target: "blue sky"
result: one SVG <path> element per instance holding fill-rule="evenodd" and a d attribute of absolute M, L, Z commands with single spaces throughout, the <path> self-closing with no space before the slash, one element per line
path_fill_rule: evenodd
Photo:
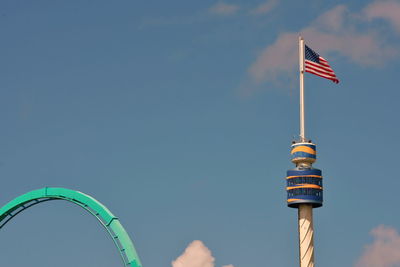
<path fill-rule="evenodd" d="M 324 173 L 324 207 L 314 211 L 316 265 L 325 267 L 342 266 L 371 267 L 400 266 L 400 250 L 397 164 L 400 105 L 400 91 L 396 85 L 400 62 L 400 1 L 175 1 L 41 1 L 3 0 L 0 4 L 0 128 L 0 172 L 2 183 L 1 205 L 28 191 L 48 186 L 58 186 L 79 190 L 95 197 L 117 215 L 133 239 L 144 266 L 169 266 L 193 240 L 200 240 L 187 250 L 185 267 L 213 267 L 211 252 L 217 267 L 296 266 L 298 259 L 296 210 L 286 208 L 285 173 L 291 167 L 289 150 L 292 139 L 298 134 L 298 111 L 297 36 L 301 31 L 308 45 L 327 59 L 341 81 L 339 85 L 315 76 L 306 75 L 306 112 L 307 136 L 317 144 L 319 158 L 315 165 Z M 0 231 L 0 248 L 3 266 L 120 266 L 120 260 L 112 242 L 94 218 L 69 203 L 47 202 L 22 213 Z M 206 266 L 191 262 L 191 248 L 201 250 Z"/>

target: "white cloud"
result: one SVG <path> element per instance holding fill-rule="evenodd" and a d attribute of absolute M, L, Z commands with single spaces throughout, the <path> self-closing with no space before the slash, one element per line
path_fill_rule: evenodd
<path fill-rule="evenodd" d="M 332 68 L 335 64 L 331 61 L 329 56 L 333 54 L 340 55 L 349 61 L 359 65 L 368 66 L 377 66 L 382 65 L 385 61 L 394 57 L 398 53 L 397 49 L 388 42 L 385 41 L 386 39 L 379 31 L 374 29 L 368 22 L 359 19 L 359 13 L 352 13 L 343 5 L 338 5 L 320 16 L 306 27 L 299 31 L 307 42 L 311 47 L 330 61 Z M 251 81 L 256 84 L 260 84 L 266 82 L 276 81 L 283 76 L 292 76 L 293 71 L 298 67 L 298 40 L 299 33 L 287 32 L 279 35 L 274 43 L 264 48 L 248 70 Z M 340 71 L 338 74 L 340 80 Z"/>
<path fill-rule="evenodd" d="M 216 4 L 209 8 L 209 12 L 213 14 L 220 15 L 228 16 L 229 15 L 233 15 L 237 13 L 237 11 L 241 8 L 237 5 L 220 2 L 216 3 Z"/>
<path fill-rule="evenodd" d="M 383 19 L 389 21 L 396 30 L 400 33 L 400 1 L 396 1 L 392 0 L 390 1 L 377 1 L 367 6 L 365 10 L 364 11 L 365 16 L 369 19 Z"/>
<path fill-rule="evenodd" d="M 257 58 L 255 62 L 251 65 L 248 71 L 253 81 L 258 84 L 263 82 L 267 80 L 276 80 L 279 75 L 283 73 L 290 72 L 295 68 L 296 61 L 298 60 L 298 56 L 296 46 L 296 40 L 299 36 L 297 34 L 289 33 L 284 33 L 279 36 L 275 43 L 265 48 Z"/>
<path fill-rule="evenodd" d="M 391 267 L 400 266 L 400 236 L 396 229 L 386 226 L 382 225 L 372 229 L 371 234 L 374 238 L 373 243 L 366 246 L 362 255 L 358 261 L 355 266 L 358 267 Z"/>
<path fill-rule="evenodd" d="M 176 260 L 172 262 L 172 267 L 215 267 L 215 260 L 210 250 L 199 240 L 196 240 L 191 243 L 188 246 L 185 250 L 182 255 L 179 256 Z M 235 267 L 232 265 L 226 265 L 222 267 Z"/>
<path fill-rule="evenodd" d="M 261 4 L 252 10 L 251 11 L 250 13 L 252 14 L 259 15 L 268 13 L 276 7 L 278 3 L 278 0 L 269 0 Z"/>

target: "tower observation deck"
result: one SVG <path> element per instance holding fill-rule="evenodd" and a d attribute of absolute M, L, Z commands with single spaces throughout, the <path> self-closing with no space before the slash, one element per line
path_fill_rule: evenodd
<path fill-rule="evenodd" d="M 316 160 L 316 145 L 310 142 L 295 142 L 292 144 L 291 151 L 292 161 L 296 166 L 294 169 L 288 170 L 286 179 L 287 183 L 287 203 L 289 207 L 298 208 L 300 204 L 309 204 L 314 208 L 321 207 L 323 202 L 322 171 L 311 166 Z"/>

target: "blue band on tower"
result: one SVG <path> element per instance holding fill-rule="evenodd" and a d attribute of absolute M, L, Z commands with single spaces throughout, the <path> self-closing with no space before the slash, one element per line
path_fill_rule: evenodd
<path fill-rule="evenodd" d="M 298 168 L 290 170 L 287 171 L 287 175 L 288 177 L 293 176 L 302 176 L 306 175 L 310 176 L 312 175 L 321 176 L 322 178 L 322 171 L 318 169 L 314 168 L 308 169 L 296 169 Z"/>

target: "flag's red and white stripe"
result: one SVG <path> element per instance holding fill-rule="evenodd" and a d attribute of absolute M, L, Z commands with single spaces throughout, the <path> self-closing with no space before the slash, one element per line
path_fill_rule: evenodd
<path fill-rule="evenodd" d="M 325 59 L 320 56 L 319 59 L 319 64 L 315 62 L 306 59 L 305 62 L 305 71 L 324 78 L 331 80 L 336 83 L 339 83 L 339 81 L 335 74 L 333 70 Z"/>

